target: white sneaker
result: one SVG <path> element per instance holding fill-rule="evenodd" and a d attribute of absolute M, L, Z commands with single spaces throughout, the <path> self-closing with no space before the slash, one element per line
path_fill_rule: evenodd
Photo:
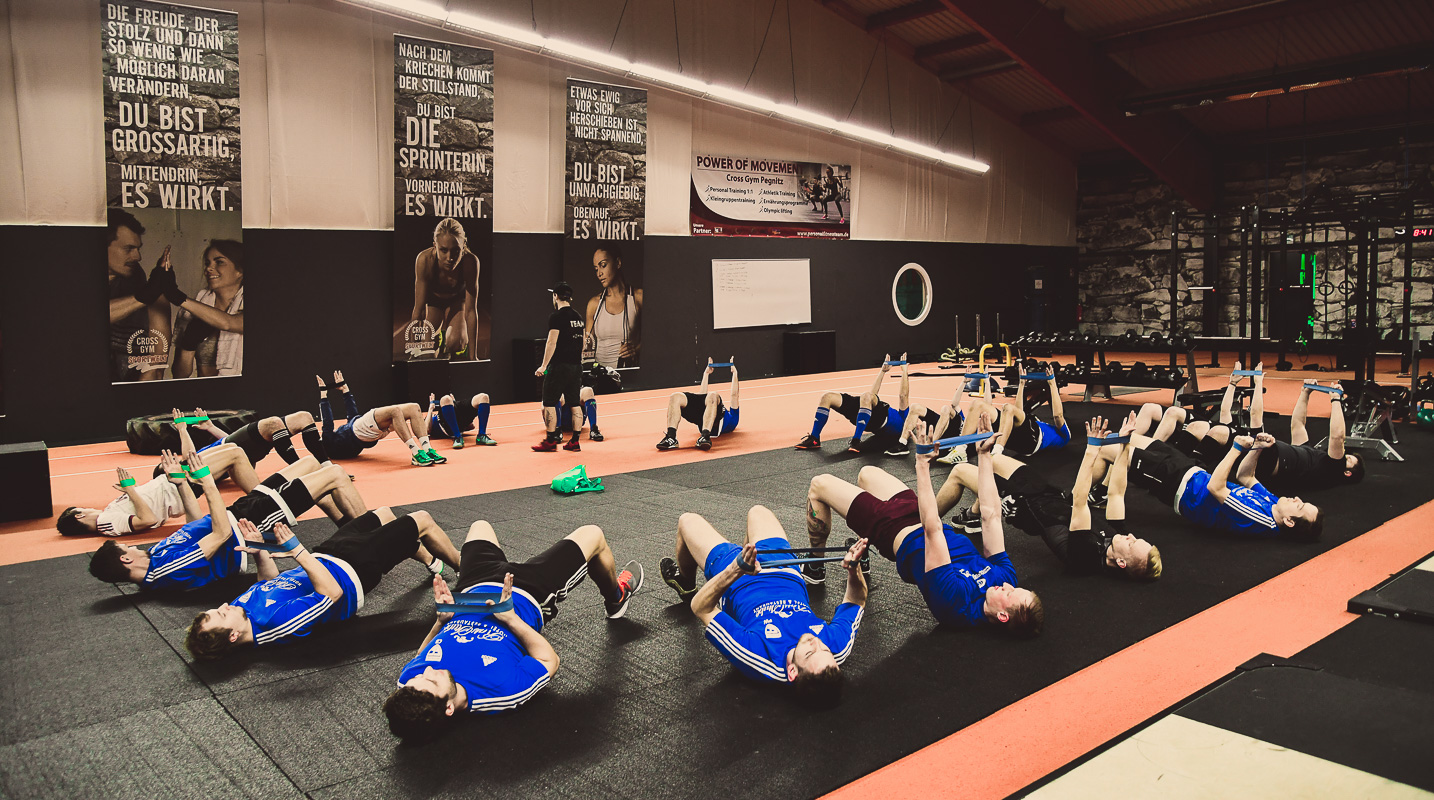
<path fill-rule="evenodd" d="M 946 465 L 955 465 L 967 461 L 965 446 L 955 446 L 946 454 L 936 459 L 936 462 Z"/>

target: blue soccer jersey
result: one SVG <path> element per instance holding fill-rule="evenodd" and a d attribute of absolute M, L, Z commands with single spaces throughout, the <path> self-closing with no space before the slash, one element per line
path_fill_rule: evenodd
<path fill-rule="evenodd" d="M 200 541 L 212 532 L 212 518 L 208 515 L 185 525 L 165 539 L 155 544 L 148 552 L 150 563 L 145 575 L 139 585 L 143 589 L 194 589 L 244 570 L 247 563 L 247 554 L 230 546 L 228 542 L 220 546 L 212 558 L 206 558 L 200 547 Z M 244 544 L 237 532 L 237 526 L 230 520 L 235 545 Z"/>
<path fill-rule="evenodd" d="M 425 650 L 404 666 L 398 680 L 400 686 L 429 667 L 449 671 L 454 681 L 463 687 L 468 699 L 469 712 L 491 714 L 515 708 L 530 699 L 547 684 L 551 676 L 543 663 L 529 655 L 510 630 L 487 613 L 456 614 L 442 629 Z M 536 630 L 542 630 L 542 616 L 534 599 L 516 588 L 513 592 L 514 609 L 521 619 Z M 501 590 L 501 584 L 478 584 L 464 592 Z"/>
<path fill-rule="evenodd" d="M 898 572 L 903 581 L 915 584 L 921 592 L 933 616 L 939 623 L 960 626 L 976 626 L 985 621 L 984 607 L 985 593 L 988 588 L 1006 583 L 1018 585 L 1017 575 L 1007 552 L 997 553 L 988 558 L 982 557 L 971 541 L 948 525 L 942 525 L 952 562 L 930 571 L 925 570 L 925 537 L 920 529 L 905 536 L 897 553 Z"/>
<path fill-rule="evenodd" d="M 751 678 L 787 683 L 787 656 L 804 634 L 812 633 L 831 650 L 838 664 L 843 663 L 850 653 L 863 615 L 863 606 L 849 603 L 839 605 L 830 622 L 824 621 L 810 609 L 805 583 L 793 570 L 777 569 L 762 574 L 742 576 L 722 595 L 722 611 L 706 626 L 705 637 L 741 672 Z"/>
<path fill-rule="evenodd" d="M 1177 509 L 1182 516 L 1202 526 L 1259 536 L 1277 535 L 1280 529 L 1273 517 L 1273 508 L 1279 498 L 1259 483 L 1246 487 L 1234 482 L 1227 483 L 1229 494 L 1223 502 L 1217 501 L 1207 488 L 1211 474 L 1202 470 L 1192 472 L 1186 479 L 1183 490 L 1177 498 Z"/>
<path fill-rule="evenodd" d="M 320 554 L 318 558 L 343 589 L 343 597 L 336 600 L 318 593 L 302 566 L 293 568 L 272 579 L 256 584 L 237 599 L 233 604 L 244 609 L 251 623 L 256 645 L 272 644 L 290 636 L 299 637 L 307 636 L 319 623 L 339 621 L 351 617 L 362 607 L 364 599 L 361 585 L 349 566 L 341 560 Z"/>

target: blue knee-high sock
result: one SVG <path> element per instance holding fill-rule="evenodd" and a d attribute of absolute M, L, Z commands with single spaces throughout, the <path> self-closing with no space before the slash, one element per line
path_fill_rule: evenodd
<path fill-rule="evenodd" d="M 859 440 L 863 434 L 872 416 L 870 409 L 862 409 L 858 412 L 853 440 Z"/>
<path fill-rule="evenodd" d="M 590 430 L 598 430 L 597 415 L 597 404 L 595 399 L 590 399 L 583 403 L 584 410 Z"/>
<path fill-rule="evenodd" d="M 477 435 L 482 436 L 486 435 L 486 427 L 488 423 L 490 408 L 490 404 L 485 402 L 478 404 L 476 408 L 478 429 Z"/>
<path fill-rule="evenodd" d="M 455 407 L 450 404 L 444 404 L 439 407 L 440 416 L 443 421 L 445 426 L 454 436 L 455 440 L 462 438 L 462 431 L 459 425 Z"/>
<path fill-rule="evenodd" d="M 812 430 L 811 437 L 819 440 L 821 432 L 828 420 L 830 413 L 830 409 L 825 407 L 819 407 L 816 411 L 814 424 Z"/>

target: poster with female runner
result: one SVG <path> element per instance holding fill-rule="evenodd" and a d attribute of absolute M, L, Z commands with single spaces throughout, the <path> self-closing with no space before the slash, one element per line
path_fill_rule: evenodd
<path fill-rule="evenodd" d="M 492 291 L 493 115 L 493 54 L 491 50 L 400 35 L 394 35 L 395 230 L 393 271 L 392 354 L 394 362 L 422 360 L 483 361 L 490 356 Z"/>
<path fill-rule="evenodd" d="M 108 0 L 100 5 L 107 217 L 105 242 L 111 379 L 115 382 L 240 375 L 243 367 L 245 263 L 242 246 L 238 19 L 234 12 L 139 0 Z"/>
<path fill-rule="evenodd" d="M 569 78 L 567 85 L 564 278 L 574 289 L 573 305 L 585 322 L 584 362 L 621 370 L 639 366 L 642 340 L 644 244 L 647 150 L 647 90 Z"/>

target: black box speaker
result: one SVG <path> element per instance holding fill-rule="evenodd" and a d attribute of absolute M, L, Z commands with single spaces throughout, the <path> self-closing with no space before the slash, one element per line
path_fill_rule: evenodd
<path fill-rule="evenodd" d="M 538 339 L 512 339 L 513 365 L 513 402 L 529 402 L 541 400 L 541 378 L 535 376 L 535 371 L 542 362 L 542 358 L 546 345 L 546 338 Z"/>
<path fill-rule="evenodd" d="M 796 375 L 835 371 L 836 332 L 832 330 L 821 330 L 817 331 L 788 331 L 783 334 L 783 375 Z"/>
<path fill-rule="evenodd" d="M 47 518 L 53 514 L 47 447 L 43 441 L 0 445 L 0 495 L 0 522 Z"/>
<path fill-rule="evenodd" d="M 415 402 L 426 409 L 429 393 L 440 397 L 452 391 L 450 379 L 450 362 L 446 360 L 420 360 L 409 362 L 401 362 L 393 365 L 394 392 L 395 402 Z"/>

